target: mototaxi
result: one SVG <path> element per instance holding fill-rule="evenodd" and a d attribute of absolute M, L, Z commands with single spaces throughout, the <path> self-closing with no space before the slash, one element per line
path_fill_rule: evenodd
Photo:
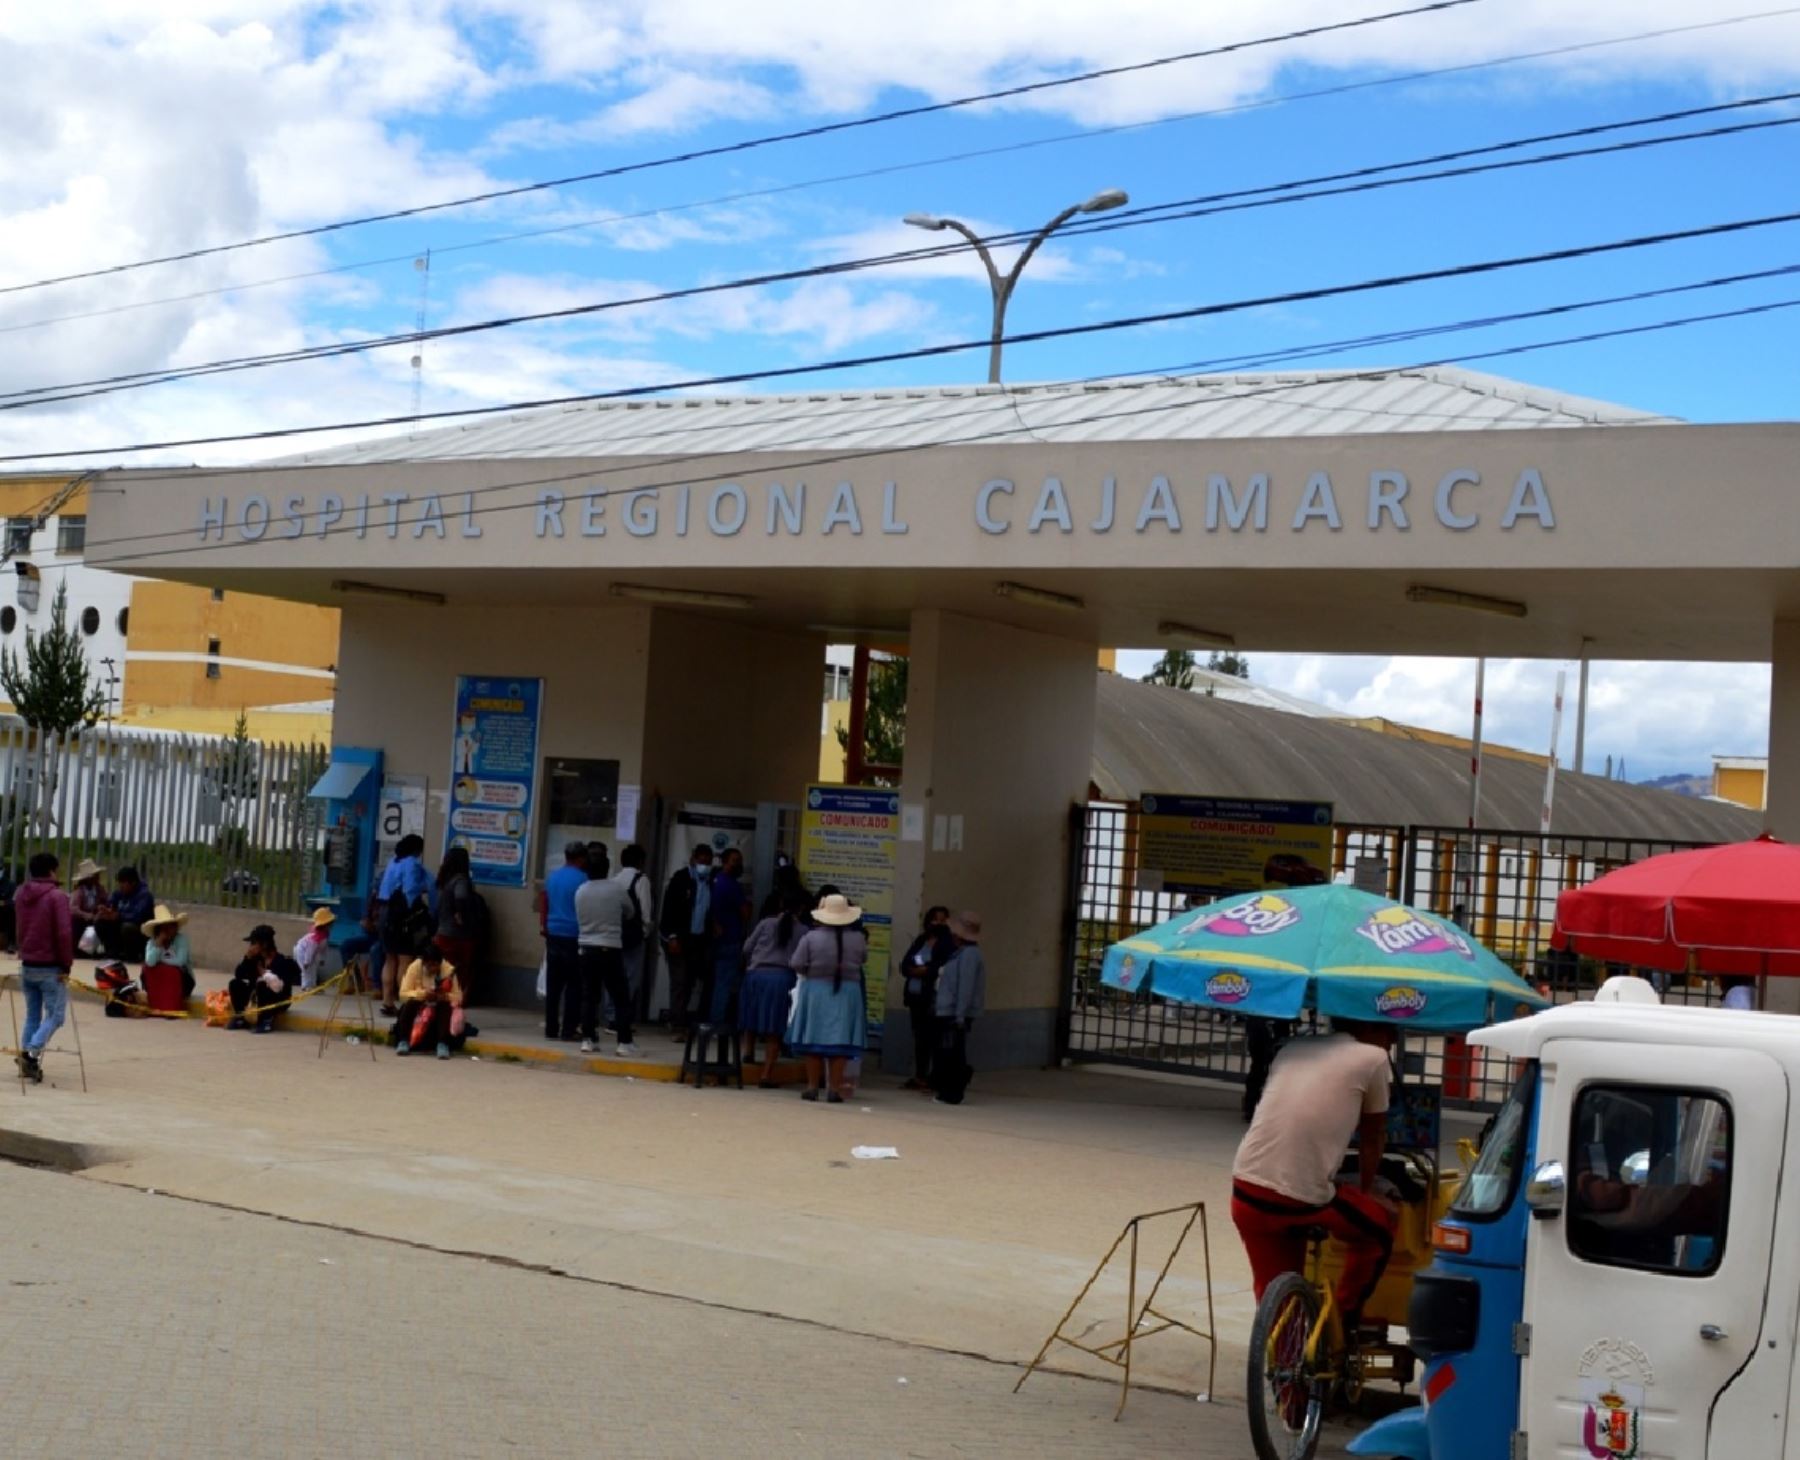
<path fill-rule="evenodd" d="M 1784 1199 L 1783 1176 L 1800 1172 L 1800 1018 L 1660 1004 L 1647 983 L 1615 978 L 1598 1001 L 1573 1004 L 1471 1034 L 1468 1039 L 1516 1062 L 1518 1078 L 1483 1139 L 1479 1155 L 1433 1232 L 1434 1261 L 1414 1277 L 1407 1315 L 1409 1347 L 1423 1359 L 1418 1405 L 1381 1420 L 1353 1440 L 1350 1453 L 1404 1460 L 1524 1460 L 1555 1456 L 1613 1460 L 1800 1459 L 1800 1428 L 1789 1432 L 1800 1376 L 1793 1359 L 1800 1332 L 1800 1200 Z"/>

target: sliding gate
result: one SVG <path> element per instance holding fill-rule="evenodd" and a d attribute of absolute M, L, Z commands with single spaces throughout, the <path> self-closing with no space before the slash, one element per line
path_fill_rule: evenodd
<path fill-rule="evenodd" d="M 1477 829 L 1347 823 L 1334 828 L 1333 875 L 1456 921 L 1541 989 L 1563 1002 L 1590 996 L 1604 976 L 1620 969 L 1552 950 L 1549 945 L 1557 896 L 1623 864 L 1705 843 L 1618 837 L 1583 837 Z M 1060 1052 L 1072 1060 L 1121 1064 L 1242 1083 L 1247 1067 L 1243 1020 L 1209 1010 L 1101 986 L 1101 960 L 1109 944 L 1178 914 L 1191 904 L 1185 895 L 1141 891 L 1137 885 L 1137 808 L 1117 803 L 1092 802 L 1072 808 Z M 1446 1103 L 1476 1108 L 1498 1105 L 1510 1080 L 1507 1063 L 1451 1039 L 1411 1036 L 1403 1049 L 1409 1076 L 1444 1085 Z M 1667 1001 L 1716 1002 L 1717 987 L 1708 977 L 1655 976 Z"/>

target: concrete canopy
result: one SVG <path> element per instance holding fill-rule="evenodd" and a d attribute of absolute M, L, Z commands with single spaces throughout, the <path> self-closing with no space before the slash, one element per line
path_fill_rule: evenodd
<path fill-rule="evenodd" d="M 1178 642 L 1162 626 L 1183 623 L 1256 650 L 1570 656 L 1586 638 L 1595 658 L 1768 658 L 1771 622 L 1800 615 L 1800 518 L 1789 501 L 1800 445 L 1794 425 L 1695 427 L 1458 370 L 1216 377 L 1098 385 L 645 402 L 539 412 L 344 447 L 239 471 L 122 470 L 94 497 L 89 560 L 146 574 L 336 604 L 341 581 L 442 593 L 472 604 L 596 602 L 617 582 L 742 596 L 742 616 L 786 628 L 900 630 L 925 606 L 1101 644 Z M 1507 616 L 1406 599 L 1420 584 L 1524 606 Z M 1076 602 L 997 598 L 1000 581 L 1020 582 Z"/>

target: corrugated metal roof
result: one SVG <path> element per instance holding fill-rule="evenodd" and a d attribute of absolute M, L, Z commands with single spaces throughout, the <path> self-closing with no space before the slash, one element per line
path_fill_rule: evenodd
<path fill-rule="evenodd" d="M 285 458 L 290 463 L 342 464 L 456 458 L 601 457 L 843 448 L 876 450 L 982 442 L 1179 440 L 1655 424 L 1672 419 L 1453 367 L 1391 371 L 1300 371 L 1012 386 L 918 388 L 750 397 L 690 396 L 592 403 L 477 419 L 465 424 L 340 446 Z"/>
<path fill-rule="evenodd" d="M 1338 821 L 1462 827 L 1470 812 L 1467 751 L 1398 738 L 1350 725 L 1144 684 L 1112 674 L 1101 674 L 1093 762 L 1093 784 L 1106 799 L 1133 800 L 1145 792 L 1331 801 Z M 1552 830 L 1562 834 L 1730 842 L 1755 836 L 1762 828 L 1762 814 L 1726 804 L 1567 772 L 1558 777 Z M 1488 829 L 1536 831 L 1544 785 L 1544 770 L 1530 763 L 1490 757 L 1484 762 L 1482 824 Z"/>

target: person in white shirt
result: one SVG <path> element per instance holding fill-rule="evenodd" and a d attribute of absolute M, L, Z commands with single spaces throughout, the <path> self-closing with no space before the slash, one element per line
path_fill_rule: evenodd
<path fill-rule="evenodd" d="M 329 908 L 319 907 L 313 914 L 312 925 L 294 945 L 292 956 L 300 971 L 300 986 L 304 991 L 316 987 L 329 943 L 330 928 L 335 921 L 335 915 Z"/>
<path fill-rule="evenodd" d="M 1754 1011 L 1756 1006 L 1755 997 L 1755 979 L 1741 975 L 1727 975 L 1719 980 L 1723 992 L 1722 1007 L 1726 1009 L 1745 1011 Z"/>
<path fill-rule="evenodd" d="M 633 843 L 624 847 L 620 854 L 621 868 L 613 877 L 627 892 L 622 923 L 622 961 L 634 1019 L 639 1009 L 649 932 L 651 928 L 654 898 L 644 867 L 646 856 L 643 846 Z M 608 1019 L 617 1018 L 609 997 L 603 1012 Z"/>
<path fill-rule="evenodd" d="M 596 1053 L 602 992 L 610 998 L 615 1013 L 614 1028 L 618 1039 L 615 1056 L 629 1058 L 639 1053 L 633 1041 L 632 1005 L 625 981 L 622 952 L 623 926 L 629 901 L 625 886 L 608 875 L 609 856 L 603 843 L 589 843 L 586 861 L 590 879 L 576 890 L 574 901 L 578 930 L 578 966 L 581 980 L 580 1025 L 582 1053 Z"/>

